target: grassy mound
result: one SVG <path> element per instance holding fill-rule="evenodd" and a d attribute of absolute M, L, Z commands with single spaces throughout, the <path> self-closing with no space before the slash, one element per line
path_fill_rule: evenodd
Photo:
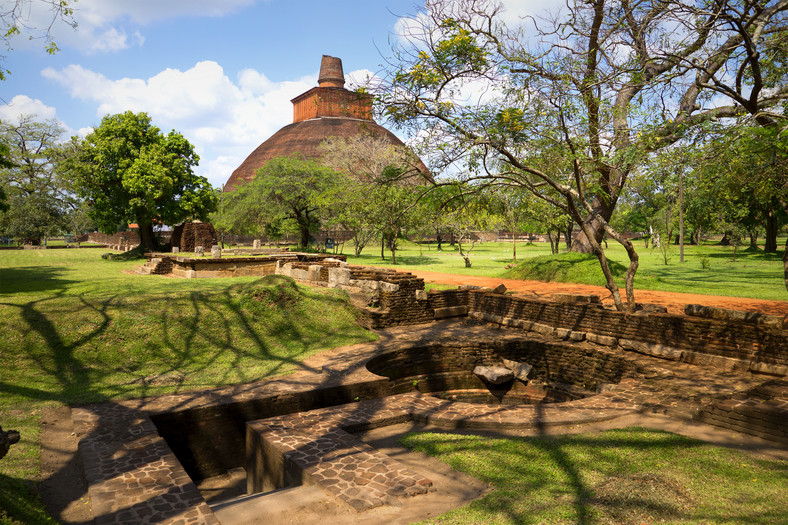
<path fill-rule="evenodd" d="M 604 286 L 605 280 L 598 260 L 594 255 L 569 252 L 556 255 L 547 255 L 532 257 L 521 262 L 515 267 L 507 271 L 502 277 L 512 279 L 567 282 Z M 615 278 L 623 280 L 627 267 L 614 261 L 607 260 Z"/>

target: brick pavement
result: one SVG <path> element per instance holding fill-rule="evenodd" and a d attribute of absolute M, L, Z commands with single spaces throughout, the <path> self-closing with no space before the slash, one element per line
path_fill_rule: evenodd
<path fill-rule="evenodd" d="M 723 406 L 731 400 L 747 396 L 769 381 L 767 377 L 740 371 L 722 371 L 618 350 L 628 359 L 638 361 L 638 373 L 626 377 L 614 388 L 591 397 L 564 403 L 536 405 L 485 405 L 450 401 L 414 392 L 256 420 L 248 424 L 249 431 L 292 464 L 304 483 L 313 483 L 358 511 L 414 496 L 430 490 L 431 481 L 413 473 L 358 440 L 349 432 L 410 420 L 452 428 L 495 429 L 535 428 L 607 420 L 636 412 L 657 412 L 687 419 L 697 416 L 704 407 Z M 539 338 L 538 334 L 476 326 L 451 321 L 383 331 L 379 342 L 341 348 L 312 357 L 296 373 L 273 380 L 143 400 L 132 400 L 73 408 L 72 412 L 97 525 L 112 523 L 219 523 L 151 420 L 152 416 L 173 411 L 228 407 L 240 401 L 304 394 L 341 385 L 381 384 L 381 378 L 367 371 L 363 363 L 394 348 L 434 341 Z M 788 400 L 777 408 L 783 416 L 788 413 Z M 590 342 L 576 343 L 594 349 Z"/>

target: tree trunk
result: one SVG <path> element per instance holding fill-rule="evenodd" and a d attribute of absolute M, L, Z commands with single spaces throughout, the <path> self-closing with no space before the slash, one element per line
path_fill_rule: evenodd
<path fill-rule="evenodd" d="M 788 239 L 787 239 L 783 255 L 784 273 L 784 279 L 787 292 L 788 290 Z"/>
<path fill-rule="evenodd" d="M 381 260 L 385 260 L 386 237 L 385 233 L 381 233 Z"/>
<path fill-rule="evenodd" d="M 749 232 L 749 247 L 755 249 L 757 249 L 758 231 L 757 229 L 754 229 Z"/>
<path fill-rule="evenodd" d="M 571 219 L 567 225 L 564 232 L 565 238 L 566 248 L 571 250 L 572 244 L 573 233 L 574 227 L 574 223 Z"/>
<path fill-rule="evenodd" d="M 581 253 L 594 253 L 592 243 L 588 238 L 586 234 L 586 228 L 582 228 L 578 235 L 572 243 L 571 251 Z M 584 223 L 593 234 L 596 243 L 602 243 L 605 232 L 604 227 L 601 222 L 592 215 L 588 215 L 584 221 Z M 615 205 L 606 205 L 600 198 L 594 197 L 592 204 L 595 211 L 607 222 L 609 222 Z"/>
<path fill-rule="evenodd" d="M 767 212 L 766 221 L 765 243 L 764 252 L 769 253 L 777 253 L 777 237 L 779 230 L 773 209 L 771 209 Z"/>
<path fill-rule="evenodd" d="M 512 241 L 512 245 L 513 261 L 515 264 L 517 262 L 516 245 L 516 237 L 513 233 Z"/>
<path fill-rule="evenodd" d="M 139 229 L 140 243 L 144 250 L 149 251 L 156 251 L 158 248 L 158 243 L 153 231 L 152 223 L 150 222 L 141 221 L 137 218 L 137 222 Z"/>

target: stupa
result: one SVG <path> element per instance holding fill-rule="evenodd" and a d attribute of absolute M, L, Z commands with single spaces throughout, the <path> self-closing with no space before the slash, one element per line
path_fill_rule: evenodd
<path fill-rule="evenodd" d="M 230 191 L 240 185 L 253 179 L 257 170 L 272 158 L 292 155 L 297 153 L 311 159 L 319 160 L 321 156 L 320 144 L 329 137 L 349 138 L 362 134 L 383 138 L 398 146 L 404 146 L 401 140 L 392 133 L 375 122 L 372 115 L 372 96 L 366 93 L 346 90 L 341 58 L 323 55 L 317 86 L 292 99 L 294 118 L 292 123 L 282 128 L 256 148 L 231 175 L 224 186 L 224 191 Z M 420 161 L 420 171 L 425 174 L 429 173 L 425 165 Z"/>

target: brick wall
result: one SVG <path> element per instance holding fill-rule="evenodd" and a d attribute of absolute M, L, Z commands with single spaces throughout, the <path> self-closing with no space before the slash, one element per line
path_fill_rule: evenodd
<path fill-rule="evenodd" d="M 748 362 L 752 361 L 784 367 L 788 367 L 788 331 L 771 329 L 744 322 L 729 322 L 662 313 L 627 315 L 623 313 L 604 309 L 592 304 L 580 304 L 562 303 L 472 291 L 470 295 L 470 310 L 504 318 L 520 319 L 574 331 L 590 333 L 615 338 L 620 345 L 624 341 L 634 341 L 678 349 L 688 349 L 695 353 L 719 356 Z"/>

